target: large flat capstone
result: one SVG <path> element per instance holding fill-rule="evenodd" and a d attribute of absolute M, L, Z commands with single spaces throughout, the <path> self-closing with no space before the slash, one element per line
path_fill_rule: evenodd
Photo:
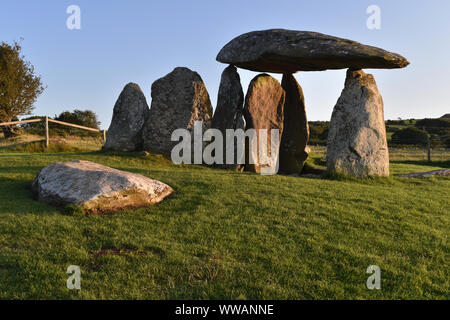
<path fill-rule="evenodd" d="M 71 204 L 79 205 L 88 213 L 100 214 L 141 207 L 160 202 L 174 190 L 169 186 L 159 181 L 137 174 L 118 170 L 88 161 L 79 160 L 67 162 L 56 162 L 42 169 L 32 183 L 32 190 L 39 201 L 58 206 L 63 206 Z"/>
<path fill-rule="evenodd" d="M 241 68 L 259 72 L 292 73 L 299 71 L 321 71 L 329 69 L 345 69 L 384 68 L 389 69 L 406 67 L 409 63 L 403 56 L 375 47 L 366 45 L 353 41 L 315 32 L 278 29 L 261 30 L 243 34 L 233 39 L 222 48 L 216 59 L 220 62 L 234 65 Z"/>

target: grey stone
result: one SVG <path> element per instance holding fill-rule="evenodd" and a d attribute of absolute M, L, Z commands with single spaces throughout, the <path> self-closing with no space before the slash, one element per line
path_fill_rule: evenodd
<path fill-rule="evenodd" d="M 148 117 L 149 109 L 144 95 L 139 86 L 134 83 L 129 83 L 124 88 L 115 104 L 113 114 L 112 121 L 106 135 L 105 149 L 108 150 L 121 151 L 125 152 L 138 150 L 142 149 L 143 143 L 142 136 L 142 132 L 146 118 Z"/>
<path fill-rule="evenodd" d="M 405 58 L 398 54 L 389 52 L 379 48 L 362 44 L 354 41 L 335 37 L 315 32 L 278 29 L 269 29 L 271 30 L 256 31 L 243 34 L 233 39 L 221 49 L 216 59 L 220 62 L 234 65 L 241 68 L 262 72 L 286 73 L 290 74 L 299 71 L 320 71 L 328 69 L 339 69 L 352 68 L 356 69 L 371 68 L 405 68 L 409 63 Z"/>
<path fill-rule="evenodd" d="M 306 150 L 309 137 L 309 128 L 306 114 L 304 98 L 302 89 L 292 74 L 285 74 L 282 79 L 281 86 L 285 91 L 286 95 L 284 107 L 284 118 L 283 131 L 280 148 L 280 160 L 279 171 L 288 174 L 296 173 L 300 174 L 308 155 Z"/>
<path fill-rule="evenodd" d="M 224 158 L 224 164 L 216 165 L 217 167 L 229 169 L 237 169 L 239 166 L 239 161 L 236 156 L 237 154 L 237 142 L 233 143 L 234 164 L 226 164 L 227 145 L 226 144 L 226 130 L 231 129 L 235 130 L 240 129 L 244 129 L 243 109 L 244 95 L 239 76 L 235 67 L 230 65 L 223 71 L 219 88 L 216 108 L 212 120 L 212 128 L 220 130 L 224 139 L 224 148 L 223 152 Z"/>
<path fill-rule="evenodd" d="M 172 149 L 178 142 L 171 141 L 171 135 L 175 129 L 184 129 L 193 130 L 194 121 L 202 121 L 204 130 L 211 128 L 212 108 L 208 92 L 199 74 L 187 68 L 181 67 L 177 67 L 170 73 L 164 77 L 157 80 L 152 84 L 151 94 L 152 100 L 149 117 L 143 130 L 144 144 L 144 149 L 154 153 L 170 155 Z"/>
<path fill-rule="evenodd" d="M 401 174 L 397 175 L 400 177 L 415 178 L 427 178 L 437 176 L 450 177 L 450 169 L 448 169 L 444 168 L 444 169 L 435 170 L 426 172 L 418 172 L 406 174 Z"/>
<path fill-rule="evenodd" d="M 283 110 L 285 99 L 285 93 L 279 82 L 268 74 L 260 74 L 253 79 L 249 85 L 245 100 L 244 113 L 244 118 L 246 122 L 246 130 L 251 129 L 255 129 L 257 134 L 257 148 L 253 149 L 247 142 L 245 147 L 246 151 L 246 157 L 245 170 L 251 172 L 262 173 L 264 170 L 276 167 L 276 163 L 271 161 L 265 164 L 260 161 L 258 150 L 265 145 L 267 155 L 279 160 L 279 148 L 281 141 L 281 137 L 283 133 Z M 278 142 L 274 149 L 271 148 L 272 142 L 272 129 L 278 129 L 280 134 Z M 260 138 L 259 129 L 267 129 L 267 140 L 264 141 Z M 249 155 L 253 153 L 254 164 L 249 163 Z"/>
<path fill-rule="evenodd" d="M 79 160 L 67 162 L 56 162 L 42 169 L 32 183 L 32 190 L 39 201 L 58 206 L 73 204 L 81 206 L 88 213 L 108 213 L 126 209 L 144 207 L 161 201 L 173 191 L 171 187 L 161 182 L 138 174 L 121 171 L 92 162 Z"/>
<path fill-rule="evenodd" d="M 327 167 L 329 171 L 357 177 L 376 176 L 389 176 L 389 159 L 384 118 L 384 110 L 382 98 L 378 91 L 374 77 L 359 70 L 348 70 L 344 88 L 333 111 L 329 128 L 327 148 Z"/>

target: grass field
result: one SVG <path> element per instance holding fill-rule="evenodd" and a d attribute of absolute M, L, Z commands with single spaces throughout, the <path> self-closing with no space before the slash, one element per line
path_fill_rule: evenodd
<path fill-rule="evenodd" d="M 450 254 L 448 237 L 450 233 L 449 200 L 450 178 L 411 179 L 394 177 L 379 179 L 319 179 L 283 176 L 266 176 L 193 166 L 175 166 L 168 160 L 157 155 L 117 154 L 97 152 L 73 153 L 26 153 L 0 147 L 0 299 L 323 299 L 450 299 L 449 265 Z M 162 181 L 172 186 L 176 192 L 161 203 L 148 208 L 102 216 L 77 217 L 65 215 L 64 211 L 33 200 L 27 186 L 42 168 L 56 161 L 76 160 L 85 159 L 123 170 L 139 173 Z M 450 166 L 449 153 L 441 150 L 432 164 L 426 163 L 424 150 L 392 150 L 391 174 L 431 170 Z M 378 265 L 381 269 L 381 290 L 367 290 L 366 284 L 368 265 Z M 81 266 L 81 290 L 68 290 L 66 269 L 70 265 Z M 310 164 L 320 167 L 324 149 L 315 148 Z"/>
<path fill-rule="evenodd" d="M 42 136 L 30 134 L 23 134 L 6 140 L 3 138 L 3 134 L 0 134 L 0 153 L 4 153 L 13 152 L 18 153 L 23 152 L 27 153 L 34 152 L 32 153 L 39 152 L 55 153 L 66 152 L 79 152 L 96 151 L 100 150 L 103 144 L 103 138 L 99 135 L 82 137 L 76 136 L 69 136 L 65 137 L 57 136 L 50 136 L 49 149 L 45 149 L 45 140 Z"/>

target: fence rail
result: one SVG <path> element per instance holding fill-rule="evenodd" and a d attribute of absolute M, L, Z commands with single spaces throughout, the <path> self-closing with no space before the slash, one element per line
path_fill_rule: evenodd
<path fill-rule="evenodd" d="M 32 119 L 30 120 L 15 121 L 11 122 L 0 123 L 0 126 L 6 126 L 19 124 L 26 123 L 41 122 L 44 120 L 42 119 Z"/>
<path fill-rule="evenodd" d="M 44 117 L 39 119 L 24 120 L 0 123 L 0 127 L 3 126 L 7 126 L 27 123 L 44 122 L 45 124 L 45 140 L 46 146 L 48 149 L 49 143 L 49 127 L 48 123 L 50 122 L 58 124 L 76 128 L 85 130 L 93 132 L 96 132 L 103 133 L 103 141 L 105 144 L 106 140 L 106 130 L 101 130 L 84 126 L 79 125 L 51 119 L 47 116 Z"/>

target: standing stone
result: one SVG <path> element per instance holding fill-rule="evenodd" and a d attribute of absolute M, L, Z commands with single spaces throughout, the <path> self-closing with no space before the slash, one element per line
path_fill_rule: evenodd
<path fill-rule="evenodd" d="M 149 111 L 145 96 L 138 85 L 134 83 L 129 83 L 123 89 L 114 107 L 112 121 L 106 135 L 105 149 L 124 152 L 142 149 L 143 144 L 142 133 L 146 117 L 147 118 Z"/>
<path fill-rule="evenodd" d="M 284 74 L 282 80 L 281 86 L 285 90 L 286 94 L 284 109 L 284 125 L 280 149 L 280 172 L 291 174 L 296 173 L 300 174 L 308 155 L 306 151 L 307 144 L 309 137 L 309 128 L 306 113 L 303 92 L 301 87 L 292 74 Z"/>
<path fill-rule="evenodd" d="M 239 75 L 235 66 L 230 65 L 223 71 L 220 84 L 217 101 L 217 105 L 212 120 L 212 128 L 220 130 L 224 138 L 223 159 L 224 164 L 216 166 L 223 168 L 234 169 L 239 167 L 238 159 L 236 158 L 237 152 L 237 141 L 233 144 L 234 156 L 234 164 L 226 164 L 227 145 L 226 144 L 226 130 L 231 129 L 235 130 L 240 129 L 244 130 L 243 110 L 244 96 Z"/>
<path fill-rule="evenodd" d="M 246 123 L 246 130 L 252 129 L 256 129 L 257 145 L 259 147 L 254 149 L 246 142 L 246 159 L 245 170 L 248 171 L 260 173 L 271 168 L 276 168 L 278 162 L 279 148 L 283 131 L 283 108 L 285 100 L 285 93 L 279 82 L 268 74 L 260 74 L 250 82 L 245 101 L 244 116 Z M 265 162 L 259 157 L 258 152 L 264 144 L 266 147 L 265 153 L 276 161 Z M 278 143 L 273 150 L 271 147 L 272 143 L 272 129 L 279 129 L 279 135 Z M 264 138 L 258 130 L 267 129 L 267 139 L 263 140 Z M 254 164 L 249 163 L 249 155 L 253 154 Z"/>
<path fill-rule="evenodd" d="M 203 131 L 211 127 L 212 108 L 208 92 L 199 74 L 184 67 L 177 67 L 170 73 L 164 77 L 157 80 L 152 84 L 152 90 L 151 94 L 152 98 L 150 113 L 143 132 L 144 142 L 144 149 L 154 153 L 158 153 L 166 155 L 170 155 L 173 147 L 180 142 L 171 140 L 171 136 L 174 130 L 179 129 L 187 129 L 192 131 L 194 126 L 194 121 L 202 121 Z"/>
<path fill-rule="evenodd" d="M 382 98 L 378 91 L 374 77 L 360 70 L 348 69 L 344 88 L 333 111 L 329 128 L 327 154 L 327 167 L 329 171 L 358 177 L 375 176 L 389 176 L 389 159 L 385 128 L 383 102 Z"/>

